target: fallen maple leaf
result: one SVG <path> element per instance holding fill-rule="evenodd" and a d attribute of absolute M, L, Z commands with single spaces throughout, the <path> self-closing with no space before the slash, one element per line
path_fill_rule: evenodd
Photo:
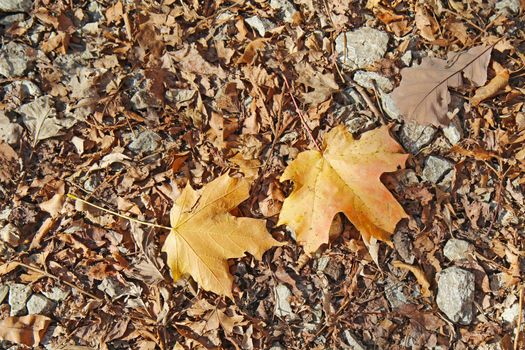
<path fill-rule="evenodd" d="M 13 342 L 31 347 L 39 344 L 47 329 L 51 322 L 50 318 L 40 315 L 27 315 L 29 316 L 15 317 L 8 317 L 0 321 L 0 339 Z"/>
<path fill-rule="evenodd" d="M 402 69 L 401 73 L 402 79 L 400 85 L 390 94 L 402 114 L 406 119 L 415 121 L 421 124 L 429 124 L 447 126 L 451 120 L 447 117 L 448 107 L 451 99 L 448 87 L 458 88 L 463 84 L 463 75 L 477 86 L 481 86 L 487 81 L 487 67 L 489 63 L 492 47 L 482 46 L 476 46 L 466 52 L 454 53 L 449 53 L 447 61 L 437 58 L 425 57 L 419 66 Z"/>
<path fill-rule="evenodd" d="M 408 155 L 403 153 L 401 147 L 389 134 L 387 126 L 364 133 L 359 140 L 354 139 L 350 133 L 342 126 L 338 126 L 329 132 L 325 137 L 322 153 L 313 149 L 300 153 L 295 161 L 289 164 L 279 181 L 293 180 L 294 189 L 290 196 L 285 199 L 280 215 L 278 225 L 286 224 L 295 231 L 299 243 L 303 245 L 307 253 L 316 251 L 320 245 L 328 242 L 330 226 L 335 215 L 342 211 L 361 233 L 365 242 L 369 243 L 371 237 L 387 241 L 400 219 L 408 217 L 401 206 L 380 180 L 381 174 L 397 170 L 398 165 L 403 167 Z"/>
<path fill-rule="evenodd" d="M 227 175 L 223 175 L 203 187 L 199 192 L 187 185 L 176 201 L 170 213 L 170 218 L 172 229 L 161 250 L 167 253 L 167 262 L 175 281 L 185 274 L 190 274 L 203 289 L 232 298 L 231 292 L 233 279 L 229 272 L 228 259 L 242 257 L 247 251 L 259 259 L 266 250 L 280 243 L 272 238 L 268 232 L 264 220 L 235 217 L 228 213 L 240 203 L 249 197 L 249 182 L 241 178 L 232 178 Z"/>

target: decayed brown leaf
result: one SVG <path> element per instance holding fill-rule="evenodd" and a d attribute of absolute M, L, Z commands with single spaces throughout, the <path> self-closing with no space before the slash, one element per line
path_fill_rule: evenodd
<path fill-rule="evenodd" d="M 28 346 L 37 346 L 42 338 L 51 322 L 50 318 L 40 315 L 27 315 L 29 316 L 15 317 L 9 317 L 0 321 L 0 339 L 9 341 Z"/>
<path fill-rule="evenodd" d="M 265 221 L 256 219 L 235 217 L 228 213 L 249 196 L 249 184 L 247 180 L 240 178 L 231 178 L 226 174 L 205 185 L 200 191 L 193 190 L 189 184 L 183 191 L 171 210 L 170 218 L 173 229 L 164 244 L 162 250 L 167 253 L 167 261 L 175 281 L 185 274 L 190 274 L 202 288 L 232 298 L 231 290 L 233 279 L 229 272 L 227 259 L 242 257 L 246 251 L 260 259 L 265 251 L 280 243 L 272 238 L 266 229 Z"/>
<path fill-rule="evenodd" d="M 372 237 L 387 241 L 399 221 L 407 216 L 404 210 L 380 180 L 380 176 L 385 172 L 395 171 L 399 167 L 403 167 L 408 155 L 403 153 L 401 147 L 389 134 L 388 127 L 379 128 L 363 134 L 358 141 L 342 126 L 337 126 L 325 136 L 323 153 L 313 150 L 303 152 L 287 167 L 280 180 L 293 180 L 294 189 L 290 196 L 284 201 L 278 224 L 286 224 L 295 231 L 299 243 L 303 244 L 306 252 L 314 252 L 323 244 L 328 242 L 330 226 L 336 213 L 343 212 L 361 233 L 365 242 L 369 243 Z"/>
<path fill-rule="evenodd" d="M 463 84 L 463 75 L 477 86 L 481 86 L 487 81 L 487 68 L 490 58 L 492 47 L 482 46 L 476 46 L 466 52 L 450 53 L 447 60 L 428 57 L 424 58 L 420 65 L 401 70 L 402 79 L 400 85 L 390 94 L 402 114 L 407 120 L 413 120 L 421 124 L 430 124 L 447 126 L 450 121 L 447 116 L 448 106 L 451 99 L 448 87 L 457 88 Z"/>

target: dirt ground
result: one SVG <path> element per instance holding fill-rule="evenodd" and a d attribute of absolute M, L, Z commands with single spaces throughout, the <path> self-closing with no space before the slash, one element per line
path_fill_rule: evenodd
<path fill-rule="evenodd" d="M 1 0 L 0 5 L 0 327 L 1 349 L 229 349 L 525 349 L 521 336 L 523 292 L 525 146 L 525 3 L 521 1 L 340 1 L 336 0 L 208 1 L 165 0 L 159 1 Z M 356 137 L 384 125 L 409 155 L 405 168 L 380 178 L 406 212 L 388 243 L 380 242 L 369 248 L 348 218 L 338 213 L 330 230 L 330 243 L 307 255 L 292 229 L 276 225 L 284 201 L 292 191 L 293 183 L 278 181 L 285 168 L 303 151 L 313 150 L 336 125 L 343 125 Z M 250 180 L 250 197 L 241 204 L 234 215 L 266 220 L 269 233 L 284 245 L 269 249 L 260 260 L 251 255 L 229 260 L 233 283 L 233 299 L 204 290 L 190 277 L 173 281 L 162 247 L 170 231 L 139 224 L 70 198 L 68 192 L 100 207 L 146 222 L 170 226 L 169 212 L 186 184 L 198 189 L 225 173 Z M 492 48 L 484 67 L 487 82 L 505 70 L 509 75 L 505 85 L 477 104 L 472 100 L 479 87 L 468 79 L 450 90 L 451 100 L 441 122 L 431 124 L 409 119 L 397 109 L 391 93 L 404 80 L 403 69 L 418 66 L 426 57 L 443 58 L 480 46 Z M 22 327 L 8 328 L 5 322 L 31 322 Z M 422 82 L 429 73 L 420 71 Z"/>

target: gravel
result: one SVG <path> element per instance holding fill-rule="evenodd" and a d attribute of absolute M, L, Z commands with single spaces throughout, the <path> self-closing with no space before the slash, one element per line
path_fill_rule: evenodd
<path fill-rule="evenodd" d="M 406 122 L 401 128 L 399 135 L 399 139 L 403 147 L 409 152 L 413 154 L 417 153 L 424 147 L 429 144 L 433 140 L 437 130 L 431 126 L 427 126 L 421 125 L 411 122 Z"/>
<path fill-rule="evenodd" d="M 451 239 L 447 241 L 447 242 L 444 248 L 444 254 L 449 260 L 454 261 L 464 260 L 468 259 L 470 255 L 474 250 L 473 245 L 466 241 L 458 239 Z"/>
<path fill-rule="evenodd" d="M 474 274 L 458 267 L 450 267 L 441 271 L 438 275 L 438 292 L 436 301 L 439 308 L 452 322 L 467 325 L 473 321 L 474 317 L 474 310 L 473 305 L 474 299 L 475 283 Z"/>
<path fill-rule="evenodd" d="M 149 130 L 145 130 L 138 135 L 130 144 L 128 147 L 130 150 L 136 153 L 151 153 L 156 151 L 160 147 L 162 139 L 158 134 L 154 132 Z"/>
<path fill-rule="evenodd" d="M 283 284 L 279 284 L 276 288 L 276 298 L 275 315 L 279 317 L 288 317 L 292 318 L 295 316 L 290 305 L 289 300 L 292 294 L 289 288 Z"/>
<path fill-rule="evenodd" d="M 357 71 L 354 75 L 354 81 L 359 85 L 365 88 L 369 89 L 373 89 L 375 84 L 378 88 L 384 92 L 389 92 L 393 90 L 393 83 L 387 78 L 375 72 Z"/>
<path fill-rule="evenodd" d="M 454 163 L 446 159 L 440 157 L 434 156 L 429 156 L 425 162 L 425 166 L 422 172 L 422 177 L 423 179 L 432 183 L 438 183 L 449 171 L 453 169 Z"/>
<path fill-rule="evenodd" d="M 335 39 L 335 49 L 338 55 L 338 59 L 344 64 L 348 65 L 353 69 L 360 68 L 364 68 L 371 65 L 381 59 L 384 55 L 387 49 L 389 38 L 386 33 L 370 27 L 364 27 L 354 31 L 342 33 Z M 345 44 L 345 36 L 346 38 L 346 47 Z"/>
<path fill-rule="evenodd" d="M 65 291 L 58 287 L 52 287 L 50 291 L 43 291 L 42 293 L 48 298 L 53 301 L 58 302 L 65 300 L 69 295 L 70 293 L 69 291 Z"/>
<path fill-rule="evenodd" d="M 9 292 L 8 303 L 11 309 L 10 316 L 20 316 L 26 313 L 26 303 L 32 293 L 32 291 L 30 287 L 26 285 L 22 284 L 11 284 L 9 288 Z"/>
<path fill-rule="evenodd" d="M 0 12 L 29 12 L 31 9 L 33 4 L 32 0 L 0 0 Z"/>
<path fill-rule="evenodd" d="M 55 306 L 55 303 L 41 294 L 33 294 L 29 299 L 27 303 L 27 310 L 28 314 L 32 314 L 47 315 L 51 314 Z"/>
<path fill-rule="evenodd" d="M 279 10 L 282 12 L 284 21 L 287 22 L 291 22 L 293 21 L 293 17 L 294 15 L 297 11 L 294 5 L 294 4 L 287 0 L 271 0 L 270 2 L 270 6 L 272 9 Z"/>
<path fill-rule="evenodd" d="M 28 54 L 28 52 L 31 48 L 29 46 L 11 41 L 10 41 L 0 49 L 0 75 L 1 75 L 7 78 L 12 78 L 24 75 L 24 74 L 29 67 L 30 61 Z"/>

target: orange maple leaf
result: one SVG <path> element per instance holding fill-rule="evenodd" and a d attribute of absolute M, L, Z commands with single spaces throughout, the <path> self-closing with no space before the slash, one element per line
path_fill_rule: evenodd
<path fill-rule="evenodd" d="M 358 141 L 342 126 L 338 126 L 326 134 L 322 152 L 311 150 L 300 153 L 294 161 L 290 163 L 281 177 L 280 181 L 292 180 L 294 184 L 293 192 L 284 201 L 280 215 L 278 225 L 286 224 L 295 231 L 298 241 L 308 253 L 316 251 L 322 244 L 328 243 L 330 226 L 335 215 L 340 212 L 344 213 L 362 235 L 365 243 L 369 243 L 371 237 L 385 241 L 388 241 L 398 222 L 407 216 L 404 210 L 380 180 L 380 176 L 385 172 L 395 171 L 399 166 L 403 167 L 408 155 L 403 153 L 402 147 L 389 135 L 387 126 L 364 133 Z"/>
<path fill-rule="evenodd" d="M 167 262 L 175 281 L 186 274 L 190 274 L 203 289 L 232 298 L 232 288 L 233 278 L 229 272 L 228 259 L 242 257 L 247 251 L 260 260 L 265 251 L 273 246 L 281 244 L 268 233 L 264 220 L 236 217 L 228 213 L 249 196 L 249 184 L 247 180 L 240 178 L 231 178 L 226 174 L 203 186 L 202 190 L 196 191 L 188 185 L 176 201 L 170 213 L 170 218 L 172 229 L 161 250 L 167 253 Z"/>

